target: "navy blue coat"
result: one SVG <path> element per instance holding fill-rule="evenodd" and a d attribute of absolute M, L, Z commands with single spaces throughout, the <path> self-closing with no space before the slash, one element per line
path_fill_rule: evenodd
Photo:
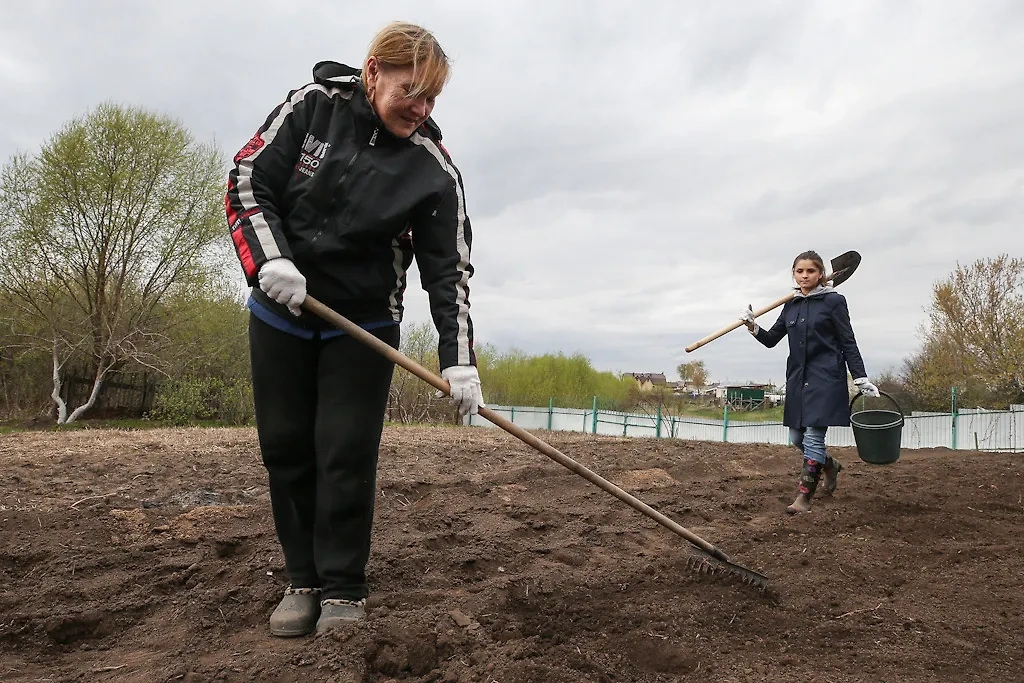
<path fill-rule="evenodd" d="M 772 348 L 788 335 L 790 352 L 787 362 L 785 407 L 783 423 L 790 428 L 848 426 L 850 417 L 849 394 L 846 371 L 847 366 L 854 379 L 868 377 L 857 345 L 846 300 L 831 288 L 805 297 L 798 292 L 796 297 L 785 305 L 779 319 L 769 330 L 759 329 L 755 338 L 767 347 Z"/>

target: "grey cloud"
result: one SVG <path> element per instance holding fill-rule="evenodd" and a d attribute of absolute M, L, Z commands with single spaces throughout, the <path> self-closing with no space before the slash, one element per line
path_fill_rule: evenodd
<path fill-rule="evenodd" d="M 756 200 L 750 208 L 740 213 L 740 217 L 752 221 L 774 221 L 797 217 L 811 217 L 827 210 L 838 210 L 864 206 L 867 202 L 883 200 L 899 191 L 883 173 L 875 171 L 848 178 L 839 178 L 819 183 L 801 193 L 786 197 L 776 190 L 769 190 Z"/>
<path fill-rule="evenodd" d="M 862 270 L 844 287 L 858 334 L 871 371 L 898 363 L 913 347 L 932 283 L 962 261 L 1024 246 L 1019 224 L 1024 153 L 1024 11 L 1018 2 L 832 3 L 778 0 L 747 4 L 646 2 L 637 9 L 618 2 L 529 2 L 496 4 L 401 0 L 384 7 L 354 4 L 251 2 L 243 7 L 185 0 L 175 3 L 23 3 L 0 25 L 0 85 L 13 103 L 0 112 L 0 156 L 36 147 L 64 122 L 107 98 L 146 106 L 176 115 L 202 139 L 216 139 L 227 155 L 246 141 L 288 90 L 304 83 L 320 58 L 358 63 L 374 30 L 391 18 L 403 17 L 432 27 L 455 60 L 454 76 L 434 112 L 464 178 L 474 231 L 473 315 L 481 340 L 536 351 L 583 351 L 604 369 L 669 371 L 685 359 L 704 358 L 718 379 L 781 379 L 786 350 L 764 351 L 740 330 L 688 357 L 681 347 L 736 318 L 740 306 L 770 302 L 787 291 L 791 257 L 810 246 L 827 257 L 854 247 L 865 255 Z M 426 301 L 414 275 L 408 299 L 409 320 L 428 320 Z M 900 277 L 900 295 L 893 295 L 892 278 Z"/>
<path fill-rule="evenodd" d="M 1016 223 L 1018 217 L 1024 216 L 1024 181 L 1017 184 L 1017 195 L 958 200 L 949 193 L 943 193 L 921 203 L 921 208 L 930 219 L 937 222 L 982 226 L 987 226 L 1004 223 L 1012 220 Z M 1017 230 L 1024 229 L 1018 226 Z"/>
<path fill-rule="evenodd" d="M 683 36 L 683 41 L 696 43 L 698 47 L 692 54 L 687 70 L 691 87 L 713 91 L 729 91 L 741 86 L 748 81 L 752 69 L 760 62 L 784 58 L 791 53 L 804 27 L 807 5 L 802 2 L 769 2 L 741 6 L 724 3 L 705 6 L 693 31 Z"/>

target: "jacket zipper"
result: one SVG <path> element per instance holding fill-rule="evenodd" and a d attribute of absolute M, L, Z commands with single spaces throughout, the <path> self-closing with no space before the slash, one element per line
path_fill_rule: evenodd
<path fill-rule="evenodd" d="M 352 156 L 348 162 L 338 182 L 339 189 L 343 185 L 344 181 L 358 158 L 366 148 L 366 145 L 357 150 Z M 324 227 L 326 223 L 326 218 L 310 242 L 313 243 L 317 242 L 324 232 Z M 368 146 L 375 146 L 378 135 L 379 128 L 375 128 L 369 140 Z"/>

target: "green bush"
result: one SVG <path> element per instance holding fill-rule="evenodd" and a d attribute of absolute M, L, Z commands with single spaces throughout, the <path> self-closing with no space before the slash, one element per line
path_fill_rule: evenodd
<path fill-rule="evenodd" d="M 153 407 L 146 416 L 150 419 L 182 426 L 203 422 L 216 421 L 231 424 L 248 424 L 253 418 L 253 402 L 251 385 L 248 381 L 238 380 L 227 382 L 220 378 L 192 376 L 165 382 L 157 389 Z"/>
<path fill-rule="evenodd" d="M 254 423 L 254 402 L 252 385 L 248 378 L 225 384 L 219 398 L 219 407 L 218 414 L 221 421 L 234 425 L 246 425 Z"/>
<path fill-rule="evenodd" d="M 562 353 L 531 356 L 517 348 L 502 354 L 488 344 L 479 348 L 477 354 L 485 400 L 498 405 L 520 405 L 543 406 L 552 398 L 558 407 L 589 408 L 595 396 L 602 397 L 604 409 L 626 409 L 630 401 L 630 388 L 636 386 L 635 381 L 628 378 L 624 380 L 615 374 L 596 370 L 586 356 L 580 353 L 568 355 Z"/>

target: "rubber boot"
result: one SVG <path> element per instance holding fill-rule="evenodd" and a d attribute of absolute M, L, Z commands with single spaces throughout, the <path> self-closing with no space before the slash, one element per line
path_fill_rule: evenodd
<path fill-rule="evenodd" d="M 326 599 L 320 603 L 320 616 L 315 626 L 317 634 L 321 634 L 332 629 L 349 625 L 362 620 L 365 616 L 365 599 L 355 601 L 340 599 Z"/>
<path fill-rule="evenodd" d="M 816 461 L 804 458 L 798 489 L 798 494 L 794 503 L 786 508 L 786 512 L 792 514 L 811 511 L 811 501 L 818 484 L 821 475 L 822 465 Z"/>
<path fill-rule="evenodd" d="M 289 587 L 286 591 L 283 599 L 270 617 L 270 630 L 272 635 L 280 637 L 296 637 L 309 634 L 314 631 L 320 612 L 320 588 L 293 588 Z"/>
<path fill-rule="evenodd" d="M 829 455 L 823 470 L 822 493 L 825 495 L 832 495 L 838 487 L 838 475 L 843 470 L 843 466 L 839 461 Z"/>

